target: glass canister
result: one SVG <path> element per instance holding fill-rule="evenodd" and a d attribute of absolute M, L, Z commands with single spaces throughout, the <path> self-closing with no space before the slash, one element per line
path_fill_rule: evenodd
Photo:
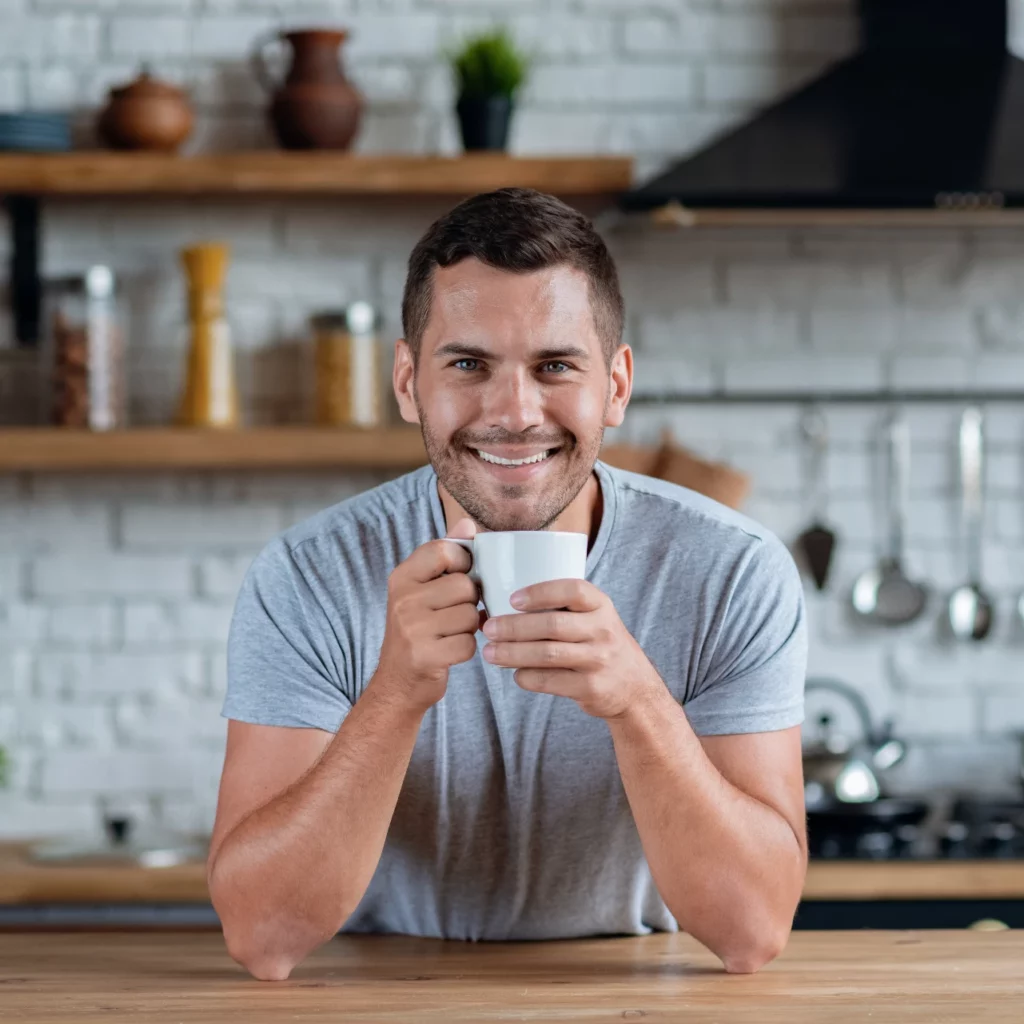
<path fill-rule="evenodd" d="M 373 307 L 366 301 L 355 301 L 340 311 L 320 313 L 311 318 L 315 347 L 315 419 L 318 424 L 328 426 L 378 427 L 382 422 L 379 341 L 377 336 L 378 316 Z"/>
<path fill-rule="evenodd" d="M 125 371 L 123 337 L 115 294 L 115 279 L 110 267 L 95 264 L 84 275 L 62 281 L 53 294 L 48 364 L 51 368 L 50 393 L 50 418 L 53 425 L 105 431 L 124 427 L 126 418 Z"/>

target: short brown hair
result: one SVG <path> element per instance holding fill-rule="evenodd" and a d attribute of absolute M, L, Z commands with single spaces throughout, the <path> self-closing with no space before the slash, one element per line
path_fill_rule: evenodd
<path fill-rule="evenodd" d="M 434 222 L 414 248 L 410 256 L 402 303 L 402 319 L 405 338 L 416 357 L 430 315 L 434 267 L 449 267 L 471 257 L 494 268 L 515 273 L 526 273 L 562 264 L 582 271 L 588 278 L 591 309 L 607 363 L 622 340 L 624 309 L 617 270 L 604 242 L 584 215 L 551 195 L 524 188 L 505 188 L 471 197 Z"/>

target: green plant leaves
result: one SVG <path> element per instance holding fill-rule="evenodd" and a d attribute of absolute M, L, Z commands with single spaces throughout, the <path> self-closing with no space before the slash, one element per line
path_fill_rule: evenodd
<path fill-rule="evenodd" d="M 525 80 L 529 69 L 529 58 L 518 48 L 506 28 L 498 28 L 491 31 L 468 38 L 459 50 L 449 53 L 448 58 L 452 64 L 455 76 L 459 97 L 479 97 L 502 96 L 512 97 Z"/>

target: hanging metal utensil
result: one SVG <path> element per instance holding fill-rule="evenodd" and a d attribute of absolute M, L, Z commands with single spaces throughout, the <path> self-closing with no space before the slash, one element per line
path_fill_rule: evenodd
<path fill-rule="evenodd" d="M 888 514 L 888 549 L 876 566 L 862 573 L 855 582 L 851 597 L 853 611 L 869 623 L 893 627 L 907 624 L 922 616 L 928 602 L 928 589 L 922 584 L 911 580 L 902 569 L 902 555 L 910 447 L 909 427 L 897 411 L 893 411 L 887 425 L 887 471 L 886 494 Z"/>
<path fill-rule="evenodd" d="M 980 641 L 988 636 L 994 621 L 993 603 L 982 587 L 983 467 L 983 415 L 980 409 L 971 406 L 962 413 L 959 438 L 959 453 L 961 477 L 962 518 L 967 560 L 967 582 L 958 587 L 950 597 L 948 605 L 948 623 L 953 636 L 960 640 Z"/>
<path fill-rule="evenodd" d="M 827 435 L 827 423 L 819 408 L 812 408 L 805 411 L 801 424 L 801 429 L 807 454 L 808 468 L 807 474 L 812 514 L 811 525 L 801 533 L 796 542 L 818 590 L 824 590 L 827 582 L 837 535 L 824 522 L 824 474 L 828 440 Z"/>

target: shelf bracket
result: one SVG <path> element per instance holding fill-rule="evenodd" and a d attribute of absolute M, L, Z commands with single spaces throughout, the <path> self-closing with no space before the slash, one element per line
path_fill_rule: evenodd
<path fill-rule="evenodd" d="M 35 347 L 40 339 L 42 288 L 40 273 L 40 201 L 37 195 L 13 194 L 6 197 L 5 204 L 9 218 L 11 243 L 9 285 L 15 344 L 25 347 Z"/>

